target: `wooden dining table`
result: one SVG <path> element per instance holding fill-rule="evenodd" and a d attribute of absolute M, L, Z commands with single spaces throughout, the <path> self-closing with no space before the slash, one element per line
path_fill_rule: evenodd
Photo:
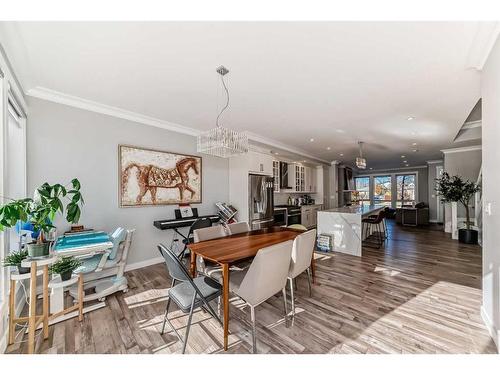
<path fill-rule="evenodd" d="M 303 231 L 279 227 L 273 227 L 262 229 L 228 236 L 216 239 L 194 243 L 188 245 L 191 255 L 191 274 L 196 277 L 196 256 L 200 256 L 205 259 L 221 265 L 222 269 L 223 307 L 224 350 L 228 349 L 229 319 L 229 288 L 230 266 L 242 260 L 254 257 L 260 249 L 286 241 L 295 239 Z M 311 267 L 314 283 L 314 263 L 312 260 Z"/>

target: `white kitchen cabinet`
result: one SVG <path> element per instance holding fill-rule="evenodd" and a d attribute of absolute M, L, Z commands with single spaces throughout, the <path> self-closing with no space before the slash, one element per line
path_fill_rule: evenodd
<path fill-rule="evenodd" d="M 273 167 L 274 189 L 273 189 L 275 193 L 279 193 L 280 191 L 280 162 L 276 160 L 273 160 Z"/>
<path fill-rule="evenodd" d="M 312 167 L 311 169 L 310 167 L 310 181 L 311 179 L 310 186 L 310 192 L 315 193 L 319 190 L 317 189 L 318 181 L 318 176 L 317 169 L 316 167 Z"/>
<path fill-rule="evenodd" d="M 317 226 L 317 219 L 318 211 L 320 210 L 321 206 L 322 205 L 306 205 L 301 207 L 301 224 L 305 226 L 307 229 L 312 228 Z"/>
<path fill-rule="evenodd" d="M 269 175 L 273 175 L 273 156 L 255 152 L 250 152 L 247 154 L 248 160 L 248 166 L 249 172 Z"/>

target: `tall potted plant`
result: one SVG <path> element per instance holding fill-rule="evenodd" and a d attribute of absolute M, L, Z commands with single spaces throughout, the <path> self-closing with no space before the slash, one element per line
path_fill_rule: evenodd
<path fill-rule="evenodd" d="M 441 200 L 444 202 L 460 202 L 465 207 L 466 217 L 466 228 L 459 228 L 459 241 L 463 243 L 476 244 L 478 240 L 478 234 L 476 230 L 472 229 L 472 223 L 470 217 L 470 209 L 469 205 L 471 200 L 475 193 L 481 191 L 481 186 L 469 180 L 465 180 L 459 176 L 451 176 L 445 172 L 440 178 L 436 179 L 437 184 L 436 189 L 437 193 L 441 195 Z"/>
<path fill-rule="evenodd" d="M 80 190 L 81 186 L 79 180 L 75 178 L 71 182 L 71 187 L 66 187 L 60 184 L 56 184 L 52 185 L 45 183 L 35 190 L 34 198 L 25 198 L 17 200 L 6 198 L 9 202 L 0 207 L 0 231 L 9 228 L 14 227 L 18 221 L 28 222 L 32 225 L 34 233 L 38 233 L 35 241 L 27 245 L 28 249 L 28 255 L 33 258 L 47 256 L 49 252 L 49 244 L 45 239 L 45 235 L 50 229 L 54 227 L 52 223 L 58 211 L 63 214 L 66 207 L 66 220 L 71 223 L 77 223 L 81 214 L 80 206 L 84 203 Z M 64 199 L 67 202 L 65 207 L 63 203 Z"/>

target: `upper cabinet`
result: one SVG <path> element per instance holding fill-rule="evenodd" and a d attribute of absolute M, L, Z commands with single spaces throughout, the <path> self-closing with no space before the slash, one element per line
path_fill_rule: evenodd
<path fill-rule="evenodd" d="M 273 168 L 274 188 L 274 192 L 280 192 L 280 162 L 277 160 L 273 160 Z"/>
<path fill-rule="evenodd" d="M 255 152 L 249 152 L 243 157 L 247 158 L 248 166 L 248 172 L 252 173 L 263 174 L 273 176 L 273 156 Z"/>

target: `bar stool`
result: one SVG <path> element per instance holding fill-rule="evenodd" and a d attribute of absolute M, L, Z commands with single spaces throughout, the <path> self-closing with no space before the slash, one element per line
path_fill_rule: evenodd
<path fill-rule="evenodd" d="M 386 206 L 383 210 L 385 213 L 384 217 L 382 221 L 382 225 L 384 232 L 383 230 L 384 235 L 384 239 L 387 239 L 388 237 L 388 231 L 386 221 L 386 219 L 388 215 L 389 208 L 387 207 Z M 372 219 L 376 219 L 378 215 L 376 214 L 374 215 L 369 215 L 369 218 Z"/>
<path fill-rule="evenodd" d="M 367 240 L 371 237 L 372 233 L 376 232 L 375 238 L 376 242 L 376 248 L 380 248 L 384 242 L 385 238 L 385 232 L 383 228 L 383 221 L 385 217 L 385 210 L 381 210 L 376 216 L 374 215 L 368 218 L 362 219 L 362 239 L 365 244 L 372 244 Z"/>

